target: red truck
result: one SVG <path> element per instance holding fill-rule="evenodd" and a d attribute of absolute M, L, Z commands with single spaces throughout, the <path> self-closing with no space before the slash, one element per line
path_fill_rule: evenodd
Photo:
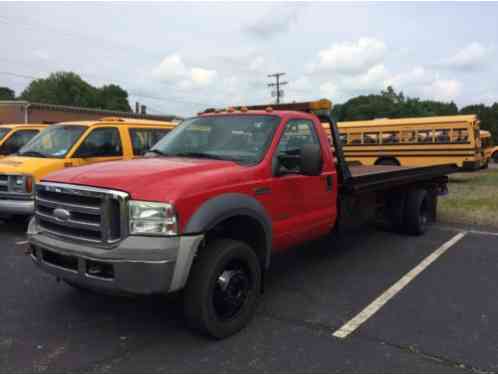
<path fill-rule="evenodd" d="M 359 222 L 382 216 L 398 231 L 419 236 L 435 218 L 438 195 L 446 191 L 447 175 L 457 170 L 455 164 L 413 168 L 393 166 L 348 166 L 342 153 L 337 127 L 330 117 L 331 103 L 325 99 L 315 102 L 211 110 L 186 120 L 153 147 L 148 157 L 136 160 L 104 163 L 63 170 L 48 176 L 36 186 L 36 212 L 28 227 L 32 259 L 38 267 L 75 287 L 110 293 L 143 294 L 169 293 L 183 290 L 185 315 L 194 328 L 216 338 L 224 338 L 242 329 L 252 317 L 263 288 L 264 274 L 269 271 L 272 253 L 349 228 Z M 333 148 L 321 124 L 330 124 Z"/>

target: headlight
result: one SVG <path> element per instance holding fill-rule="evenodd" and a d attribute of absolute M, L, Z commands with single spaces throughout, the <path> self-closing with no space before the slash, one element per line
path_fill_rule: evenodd
<path fill-rule="evenodd" d="M 14 175 L 10 176 L 10 191 L 17 193 L 32 193 L 33 189 L 33 177 L 29 175 Z"/>
<path fill-rule="evenodd" d="M 155 235 L 164 235 L 169 236 L 178 234 L 178 222 L 176 213 L 173 205 L 166 203 L 162 203 L 139 201 L 129 201 L 129 214 L 130 222 L 129 224 L 130 234 Z"/>

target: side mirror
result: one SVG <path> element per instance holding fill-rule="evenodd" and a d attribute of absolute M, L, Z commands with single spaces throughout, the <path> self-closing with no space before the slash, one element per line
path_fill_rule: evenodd
<path fill-rule="evenodd" d="M 319 146 L 314 144 L 305 144 L 301 149 L 301 159 L 300 172 L 305 175 L 312 176 L 316 176 L 321 174 L 322 168 L 322 160 L 321 151 Z"/>

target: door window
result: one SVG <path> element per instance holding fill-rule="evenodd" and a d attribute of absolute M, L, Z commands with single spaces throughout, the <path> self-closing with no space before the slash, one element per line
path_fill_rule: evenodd
<path fill-rule="evenodd" d="M 79 147 L 75 157 L 109 157 L 122 156 L 122 146 L 119 132 L 117 128 L 100 128 L 92 131 Z"/>
<path fill-rule="evenodd" d="M 133 154 L 136 156 L 140 156 L 145 154 L 153 146 L 167 134 L 171 130 L 167 129 L 137 129 L 130 129 L 130 137 L 132 142 Z"/>
<path fill-rule="evenodd" d="M 19 130 L 13 134 L 10 138 L 5 141 L 0 150 L 0 154 L 12 154 L 18 152 L 20 148 L 21 148 L 31 140 L 34 136 L 38 134 L 39 130 Z"/>
<path fill-rule="evenodd" d="M 300 158 L 301 150 L 304 145 L 311 144 L 319 145 L 318 139 L 314 129 L 313 122 L 308 120 L 290 120 L 287 124 L 278 147 L 278 155 L 287 156 L 295 155 L 296 159 L 286 158 L 284 160 L 283 165 L 287 170 L 294 171 L 299 171 L 300 165 Z"/>

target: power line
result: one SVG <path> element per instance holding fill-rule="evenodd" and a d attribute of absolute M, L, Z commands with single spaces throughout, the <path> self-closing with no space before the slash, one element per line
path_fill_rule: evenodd
<path fill-rule="evenodd" d="M 269 74 L 268 77 L 270 78 L 274 78 L 276 79 L 276 83 L 271 83 L 267 84 L 269 88 L 276 87 L 276 91 L 272 91 L 272 96 L 276 96 L 276 104 L 280 104 L 280 98 L 284 96 L 284 91 L 280 90 L 280 86 L 282 86 L 288 84 L 288 82 L 287 81 L 283 82 L 280 81 L 280 77 L 286 74 L 287 73 L 276 73 L 272 74 Z"/>

